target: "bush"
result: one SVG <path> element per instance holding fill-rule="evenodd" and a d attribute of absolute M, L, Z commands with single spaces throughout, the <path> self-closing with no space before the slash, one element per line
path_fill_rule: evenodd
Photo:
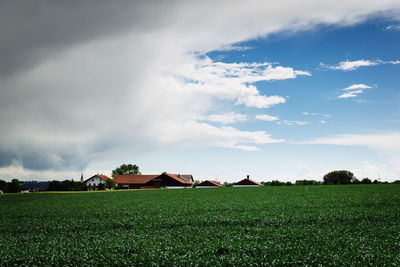
<path fill-rule="evenodd" d="M 323 177 L 324 183 L 325 184 L 329 185 L 336 184 L 351 184 L 352 182 L 355 178 L 353 173 L 349 171 L 345 170 L 336 170 L 331 172 L 330 172 Z"/>
<path fill-rule="evenodd" d="M 17 179 L 12 179 L 10 183 L 7 184 L 7 192 L 10 193 L 15 193 L 20 192 L 21 188 L 20 187 L 19 180 Z"/>
<path fill-rule="evenodd" d="M 363 178 L 361 181 L 362 184 L 370 184 L 373 182 L 368 178 Z"/>

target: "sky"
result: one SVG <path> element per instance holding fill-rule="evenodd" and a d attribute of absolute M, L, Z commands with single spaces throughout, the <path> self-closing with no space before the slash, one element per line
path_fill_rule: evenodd
<path fill-rule="evenodd" d="M 154 174 L 164 172 L 192 174 L 198 180 L 238 181 L 248 175 L 256 181 L 312 179 L 321 180 L 325 173 L 335 170 L 350 170 L 359 180 L 365 177 L 389 181 L 400 179 L 400 15 L 399 0 L 337 1 L 300 0 L 296 1 L 283 0 L 278 3 L 266 1 L 99 1 L 0 1 L 0 179 L 49 180 L 80 179 L 81 173 L 87 178 L 97 173 L 111 175 L 111 170 L 124 163 L 138 164 L 142 173 Z"/>

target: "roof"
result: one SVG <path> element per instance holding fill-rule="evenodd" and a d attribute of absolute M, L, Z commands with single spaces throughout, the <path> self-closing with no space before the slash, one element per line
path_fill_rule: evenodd
<path fill-rule="evenodd" d="M 182 175 L 168 173 L 164 172 L 159 176 L 166 175 L 171 178 L 176 180 L 181 183 L 186 184 L 192 185 L 191 184 L 193 183 L 189 180 L 188 182 L 187 180 L 182 178 Z"/>
<path fill-rule="evenodd" d="M 245 179 L 242 180 L 236 183 L 233 184 L 235 185 L 255 185 L 262 186 L 261 184 L 253 180 L 245 178 Z"/>
<path fill-rule="evenodd" d="M 223 185 L 216 181 L 211 180 L 207 180 L 205 181 L 204 181 L 197 185 L 198 186 L 210 186 L 223 187 Z"/>
<path fill-rule="evenodd" d="M 144 184 L 161 175 L 156 174 L 146 175 L 135 175 L 132 174 L 128 175 L 115 175 L 113 178 L 114 182 L 118 184 Z"/>
<path fill-rule="evenodd" d="M 105 181 L 108 179 L 110 179 L 108 176 L 100 174 L 97 174 L 89 178 L 84 181 L 85 182 L 89 180 L 94 177 L 98 177 Z"/>
<path fill-rule="evenodd" d="M 189 182 L 193 182 L 193 176 L 190 174 L 179 174 L 177 175 L 180 179 L 181 178 Z"/>

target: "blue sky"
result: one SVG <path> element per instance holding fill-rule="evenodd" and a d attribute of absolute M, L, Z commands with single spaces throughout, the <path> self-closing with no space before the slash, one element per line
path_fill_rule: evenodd
<path fill-rule="evenodd" d="M 337 66 L 339 62 L 363 60 L 378 61 L 397 61 L 400 57 L 400 30 L 386 30 L 394 21 L 373 19 L 356 25 L 341 27 L 320 26 L 312 30 L 293 33 L 277 33 L 270 36 L 233 44 L 244 49 L 237 51 L 213 51 L 205 54 L 215 62 L 235 63 L 272 62 L 276 65 L 287 66 L 311 72 L 311 76 L 301 76 L 293 79 L 255 82 L 261 93 L 268 95 L 279 95 L 288 97 L 286 103 L 275 105 L 267 109 L 250 108 L 239 105 L 221 105 L 220 113 L 234 112 L 247 115 L 248 119 L 233 124 L 241 130 L 266 131 L 276 138 L 285 139 L 284 143 L 261 145 L 258 152 L 247 152 L 228 149 L 206 148 L 160 152 L 159 157 L 152 155 L 144 158 L 143 162 L 163 161 L 169 155 L 174 154 L 173 160 L 166 160 L 165 168 L 170 165 L 179 165 L 188 166 L 187 171 L 194 169 L 206 177 L 232 181 L 247 173 L 260 180 L 278 179 L 282 180 L 307 179 L 318 179 L 325 172 L 335 169 L 348 169 L 365 176 L 371 175 L 373 179 L 393 180 L 397 172 L 388 167 L 384 156 L 367 146 L 352 145 L 348 146 L 338 146 L 327 144 L 300 144 L 321 137 L 348 134 L 356 134 L 365 135 L 399 131 L 400 121 L 400 93 L 399 82 L 400 64 L 384 64 L 360 67 L 353 70 L 333 70 L 321 65 Z M 369 86 L 360 94 L 354 97 L 340 99 L 344 89 L 355 84 L 363 84 Z M 275 121 L 261 121 L 254 118 L 259 114 L 266 114 L 280 118 Z M 289 125 L 281 124 L 286 120 L 301 125 Z M 201 170 L 207 165 L 207 170 Z"/>
<path fill-rule="evenodd" d="M 232 182 L 249 175 L 257 181 L 311 179 L 321 180 L 324 173 L 339 169 L 351 170 L 359 179 L 365 177 L 391 181 L 400 178 L 400 20 L 400 2 L 392 0 L 372 1 L 323 2 L 310 0 L 244 4 L 239 1 L 223 2 L 205 1 L 201 3 L 177 0 L 167 4 L 154 1 L 143 3 L 116 3 L 112 10 L 106 1 L 91 5 L 48 4 L 32 7 L 27 4 L 9 4 L 0 14 L 4 21 L 0 49 L 0 122 L 3 128 L 0 144 L 0 179 L 42 180 L 80 178 L 81 172 L 86 177 L 99 173 L 110 175 L 112 169 L 123 163 L 137 163 L 143 173 L 192 173 L 197 180 L 213 179 Z M 26 16 L 25 10 L 31 10 L 38 16 Z"/>

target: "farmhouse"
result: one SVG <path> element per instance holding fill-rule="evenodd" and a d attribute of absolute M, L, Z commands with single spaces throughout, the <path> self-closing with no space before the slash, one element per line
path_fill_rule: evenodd
<path fill-rule="evenodd" d="M 233 184 L 233 187 L 253 187 L 262 186 L 261 184 L 255 181 L 250 179 L 249 176 L 249 175 L 246 176 L 248 177 L 238 182 Z"/>
<path fill-rule="evenodd" d="M 110 178 L 105 175 L 99 174 L 97 174 L 93 176 L 84 181 L 89 191 L 97 190 L 100 184 L 105 184 L 105 181 Z"/>
<path fill-rule="evenodd" d="M 223 185 L 216 181 L 211 180 L 208 180 L 204 181 L 200 183 L 195 187 L 197 188 L 213 188 L 224 187 Z"/>
<path fill-rule="evenodd" d="M 164 172 L 160 175 L 116 175 L 112 178 L 116 184 L 122 188 L 129 189 L 139 189 L 162 188 L 184 188 L 191 187 L 193 183 L 193 176 L 189 175 L 173 174 Z"/>

